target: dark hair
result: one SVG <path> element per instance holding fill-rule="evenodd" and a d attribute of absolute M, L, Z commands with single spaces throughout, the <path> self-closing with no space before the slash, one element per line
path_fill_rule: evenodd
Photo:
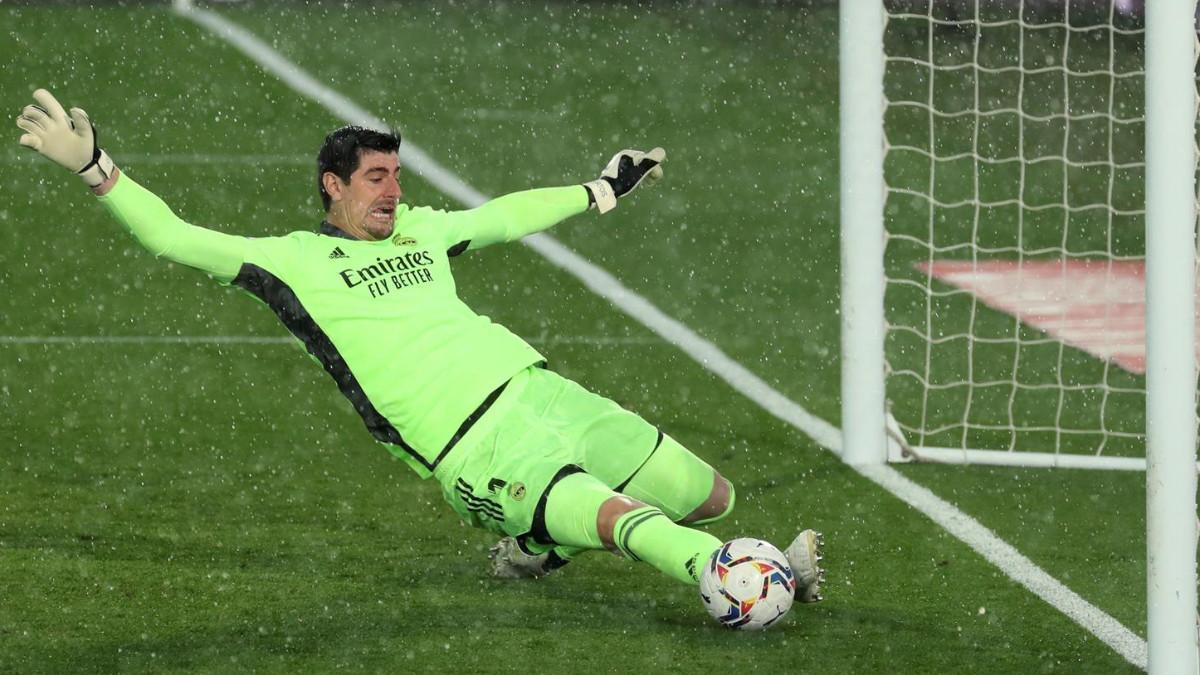
<path fill-rule="evenodd" d="M 323 185 L 322 177 L 327 172 L 332 172 L 344 182 L 349 182 L 351 176 L 359 166 L 363 150 L 369 150 L 387 153 L 397 152 L 401 143 L 401 138 L 399 132 L 382 132 L 353 125 L 348 125 L 335 130 L 327 135 L 317 157 L 317 185 L 324 209 L 329 210 L 331 199 Z"/>

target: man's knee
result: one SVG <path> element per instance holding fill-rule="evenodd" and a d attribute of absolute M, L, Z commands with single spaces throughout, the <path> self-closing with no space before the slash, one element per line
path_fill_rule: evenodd
<path fill-rule="evenodd" d="M 707 499 L 697 508 L 685 516 L 680 522 L 690 524 L 704 524 L 717 521 L 727 516 L 732 510 L 735 500 L 735 492 L 731 483 L 714 470 L 714 479 L 713 486 Z"/>
<path fill-rule="evenodd" d="M 646 506 L 646 504 L 624 495 L 615 495 L 601 504 L 597 514 L 597 531 L 604 546 L 610 550 L 616 550 L 613 533 L 617 522 L 623 515 L 631 511 Z"/>

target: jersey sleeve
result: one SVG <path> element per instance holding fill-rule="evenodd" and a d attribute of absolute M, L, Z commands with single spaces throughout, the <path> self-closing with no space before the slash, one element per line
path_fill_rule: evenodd
<path fill-rule="evenodd" d="M 588 204 L 587 190 L 580 185 L 562 187 L 542 188 L 511 193 L 489 201 L 478 207 L 465 211 L 444 212 L 440 226 L 446 239 L 447 252 L 451 256 L 497 243 L 515 241 L 530 234 L 546 229 L 571 216 L 586 211 Z"/>
<path fill-rule="evenodd" d="M 157 257 L 161 257 L 204 271 L 222 283 L 230 283 L 236 276 L 244 260 L 248 242 L 247 238 L 223 233 L 189 224 L 176 216 L 161 199 L 122 173 L 110 191 L 99 199 L 113 217 L 125 227 L 141 245 Z"/>

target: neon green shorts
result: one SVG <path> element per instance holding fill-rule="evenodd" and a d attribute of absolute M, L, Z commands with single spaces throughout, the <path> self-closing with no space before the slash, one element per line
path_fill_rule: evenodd
<path fill-rule="evenodd" d="M 469 524 L 501 534 L 516 536 L 530 532 L 537 504 L 547 487 L 559 472 L 576 466 L 616 489 L 631 478 L 664 438 L 660 432 L 641 417 L 551 371 L 532 366 L 514 376 L 493 405 L 464 436 L 434 473 L 450 506 Z"/>

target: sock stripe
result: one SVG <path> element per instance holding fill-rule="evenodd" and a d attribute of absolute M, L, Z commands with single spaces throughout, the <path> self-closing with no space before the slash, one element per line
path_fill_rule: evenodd
<path fill-rule="evenodd" d="M 621 519 L 619 532 L 614 538 L 614 542 L 623 553 L 633 560 L 638 561 L 642 560 L 629 548 L 629 540 L 633 531 L 642 524 L 656 517 L 666 517 L 661 510 L 654 507 L 646 507 L 645 509 L 632 511 Z"/>
<path fill-rule="evenodd" d="M 627 548 L 625 544 L 625 531 L 633 519 L 644 516 L 649 512 L 649 507 L 642 509 L 634 510 L 623 515 L 614 526 L 613 539 L 614 545 L 627 557 L 633 559 L 637 559 Z"/>

